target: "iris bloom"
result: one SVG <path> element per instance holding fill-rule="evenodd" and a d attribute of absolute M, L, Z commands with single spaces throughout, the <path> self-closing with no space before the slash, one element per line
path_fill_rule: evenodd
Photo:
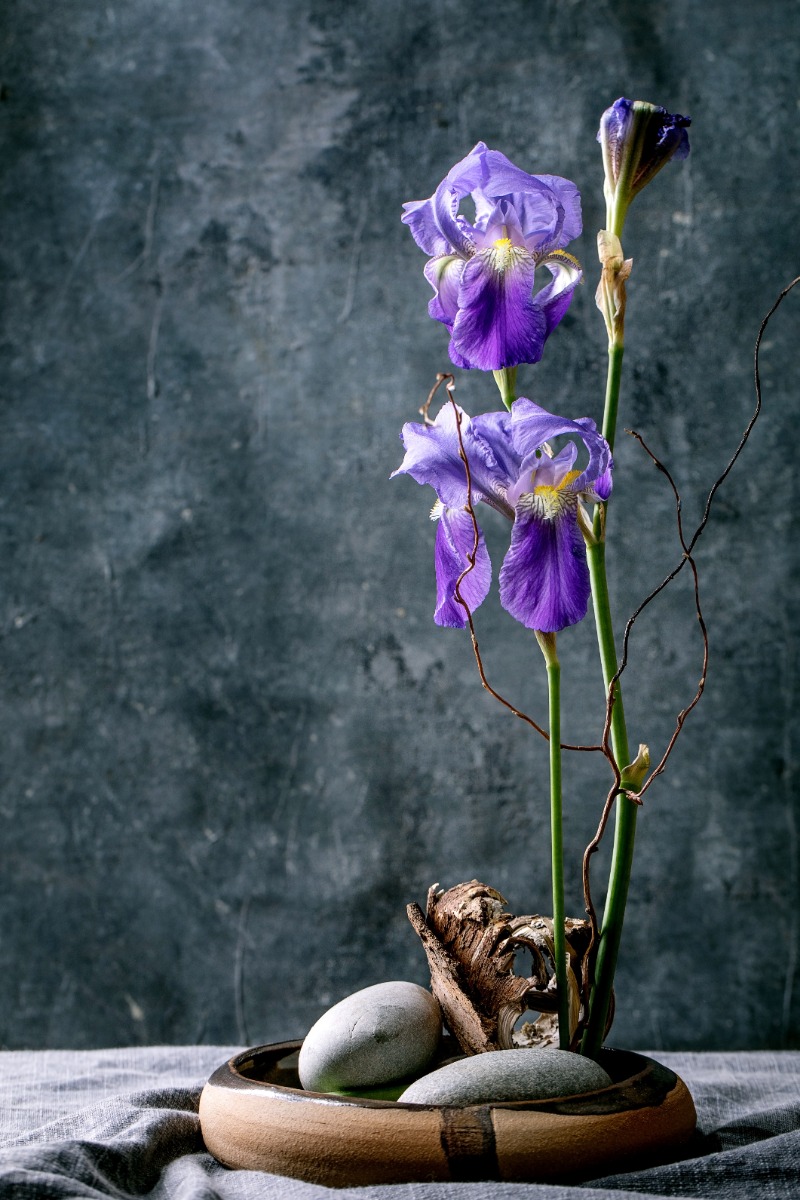
<path fill-rule="evenodd" d="M 509 412 L 493 412 L 471 419 L 461 410 L 461 439 L 470 469 L 472 502 L 487 504 L 513 521 L 512 538 L 499 575 L 501 604 L 525 627 L 552 633 L 581 620 L 586 613 L 590 588 L 585 546 L 578 522 L 580 500 L 603 501 L 610 495 L 612 462 L 609 446 L 591 419 L 568 420 L 551 414 L 528 399 L 519 398 Z M 434 618 L 438 625 L 464 627 L 468 618 L 455 593 L 456 583 L 468 566 L 476 535 L 467 507 L 468 497 L 466 470 L 459 454 L 459 436 L 453 404 L 445 404 L 432 425 L 405 424 L 401 436 L 407 454 L 394 475 L 405 474 L 434 488 L 438 497 L 430 517 L 438 521 L 435 550 L 437 602 Z M 461 595 L 472 612 L 483 602 L 490 588 L 491 566 L 483 535 L 479 532 L 475 566 L 460 582 Z M 547 442 L 564 434 L 573 439 L 554 455 Z M 588 451 L 588 464 L 577 470 L 578 442 Z"/>
<path fill-rule="evenodd" d="M 597 137 L 602 146 L 606 180 L 606 197 L 608 202 L 626 208 L 634 196 L 647 185 L 662 167 L 673 158 L 682 159 L 687 157 L 690 149 L 687 128 L 691 122 L 690 118 L 668 112 L 662 107 L 645 102 L 620 98 L 603 113 Z"/>
<path fill-rule="evenodd" d="M 558 176 L 531 176 L 512 164 L 504 155 L 480 143 L 451 170 L 430 199 L 405 203 L 403 218 L 418 245 L 430 256 L 424 274 L 436 293 L 429 305 L 429 315 L 446 325 L 451 334 L 449 353 L 458 367 L 498 370 L 540 361 L 546 339 L 565 314 L 582 273 L 578 262 L 562 249 L 582 232 L 580 197 L 575 184 Z M 542 289 L 534 291 L 536 267 L 545 266 L 554 277 Z M 471 196 L 475 212 L 472 222 L 458 210 L 465 197 Z"/>

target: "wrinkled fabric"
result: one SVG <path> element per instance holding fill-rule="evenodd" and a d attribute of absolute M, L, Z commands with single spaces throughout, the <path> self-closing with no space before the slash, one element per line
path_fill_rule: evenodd
<path fill-rule="evenodd" d="M 786 1200 L 800 1194 L 800 1052 L 732 1054 L 657 1054 L 658 1059 L 681 1075 L 693 1094 L 699 1117 L 698 1139 L 681 1161 L 571 1186 L 503 1183 L 424 1183 L 331 1189 L 260 1172 L 230 1171 L 216 1163 L 203 1147 L 197 1115 L 199 1095 L 206 1078 L 238 1049 L 206 1046 L 0 1053 L 0 1200 L 38 1200 L 113 1197 L 119 1200 L 321 1200 L 325 1197 L 359 1200 L 616 1200 L 676 1196 L 700 1200 Z"/>

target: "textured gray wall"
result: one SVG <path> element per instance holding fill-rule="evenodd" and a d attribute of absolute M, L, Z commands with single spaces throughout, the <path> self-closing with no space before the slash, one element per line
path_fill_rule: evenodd
<path fill-rule="evenodd" d="M 693 517 L 751 409 L 750 354 L 761 315 L 798 268 L 798 4 L 510 0 L 494 13 L 476 0 L 128 0 L 8 0 L 3 19 L 2 269 L 5 282 L 0 446 L 2 773 L 0 800 L 0 1041 L 8 1047 L 259 1040 L 300 1034 L 325 1006 L 357 987 L 391 977 L 425 980 L 424 963 L 403 911 L 434 879 L 449 885 L 476 875 L 504 891 L 514 912 L 548 910 L 545 747 L 480 691 L 466 636 L 433 626 L 431 493 L 388 475 L 401 458 L 397 435 L 447 361 L 445 331 L 427 318 L 423 258 L 398 220 L 400 201 L 425 195 L 479 137 L 531 170 L 569 176 L 582 188 L 587 232 L 578 250 L 592 277 L 522 389 L 555 410 L 600 416 L 606 337 L 593 303 L 601 193 L 597 117 L 621 93 L 692 114 L 692 158 L 667 169 L 633 207 L 625 249 L 634 255 L 623 413 L 672 464 Z M 793 296 L 775 320 L 764 357 L 766 410 L 746 461 L 729 481 L 700 555 L 713 656 L 706 697 L 644 810 L 618 985 L 617 1044 L 656 1047 L 800 1046 L 797 811 L 797 302 Z M 661 748 L 698 675 L 699 647 L 686 580 L 640 623 L 626 689 L 632 738 Z M 677 558 L 670 494 L 626 438 L 619 446 L 612 587 L 624 614 Z M 524 708 L 544 713 L 544 679 L 536 644 L 491 599 L 478 617 L 491 680 Z M 570 738 L 596 738 L 603 696 L 589 624 L 561 637 Z M 566 797 L 570 909 L 579 913 L 579 853 L 593 831 L 608 778 L 591 755 L 567 762 Z M 471 412 L 498 406 L 488 378 L 462 372 L 458 397 Z M 496 550 L 508 532 L 487 521 Z"/>

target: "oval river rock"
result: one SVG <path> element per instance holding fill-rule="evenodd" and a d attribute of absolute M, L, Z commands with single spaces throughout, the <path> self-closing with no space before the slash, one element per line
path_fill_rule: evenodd
<path fill-rule="evenodd" d="M 450 1063 L 412 1083 L 399 1097 L 399 1102 L 431 1105 L 444 1104 L 463 1106 L 495 1102 L 546 1099 L 590 1092 L 611 1086 L 613 1080 L 595 1061 L 577 1054 L 555 1049 L 533 1049 L 521 1048 L 479 1054 Z"/>
<path fill-rule="evenodd" d="M 300 1051 L 298 1069 L 304 1089 L 320 1092 L 371 1087 L 410 1077 L 425 1070 L 435 1054 L 441 1035 L 441 1019 L 439 1006 L 429 991 L 414 983 L 391 981 L 368 987 L 345 998 L 323 1014 L 306 1036 Z"/>

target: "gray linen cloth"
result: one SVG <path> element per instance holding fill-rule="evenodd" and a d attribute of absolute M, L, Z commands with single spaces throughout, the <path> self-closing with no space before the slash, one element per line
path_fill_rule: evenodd
<path fill-rule="evenodd" d="M 683 1077 L 692 1092 L 698 1112 L 700 1134 L 687 1159 L 675 1163 L 608 1177 L 577 1186 L 498 1183 L 425 1183 L 338 1189 L 330 1189 L 263 1173 L 225 1170 L 204 1150 L 196 1114 L 201 1087 L 211 1072 L 235 1053 L 237 1048 L 198 1046 L 79 1051 L 0 1052 L 0 1200 L 37 1200 L 45 1198 L 149 1197 L 156 1200 L 346 1200 L 349 1196 L 362 1200 L 596 1200 L 672 1196 L 737 1200 L 800 1200 L 800 1052 L 728 1054 L 656 1054 Z"/>

